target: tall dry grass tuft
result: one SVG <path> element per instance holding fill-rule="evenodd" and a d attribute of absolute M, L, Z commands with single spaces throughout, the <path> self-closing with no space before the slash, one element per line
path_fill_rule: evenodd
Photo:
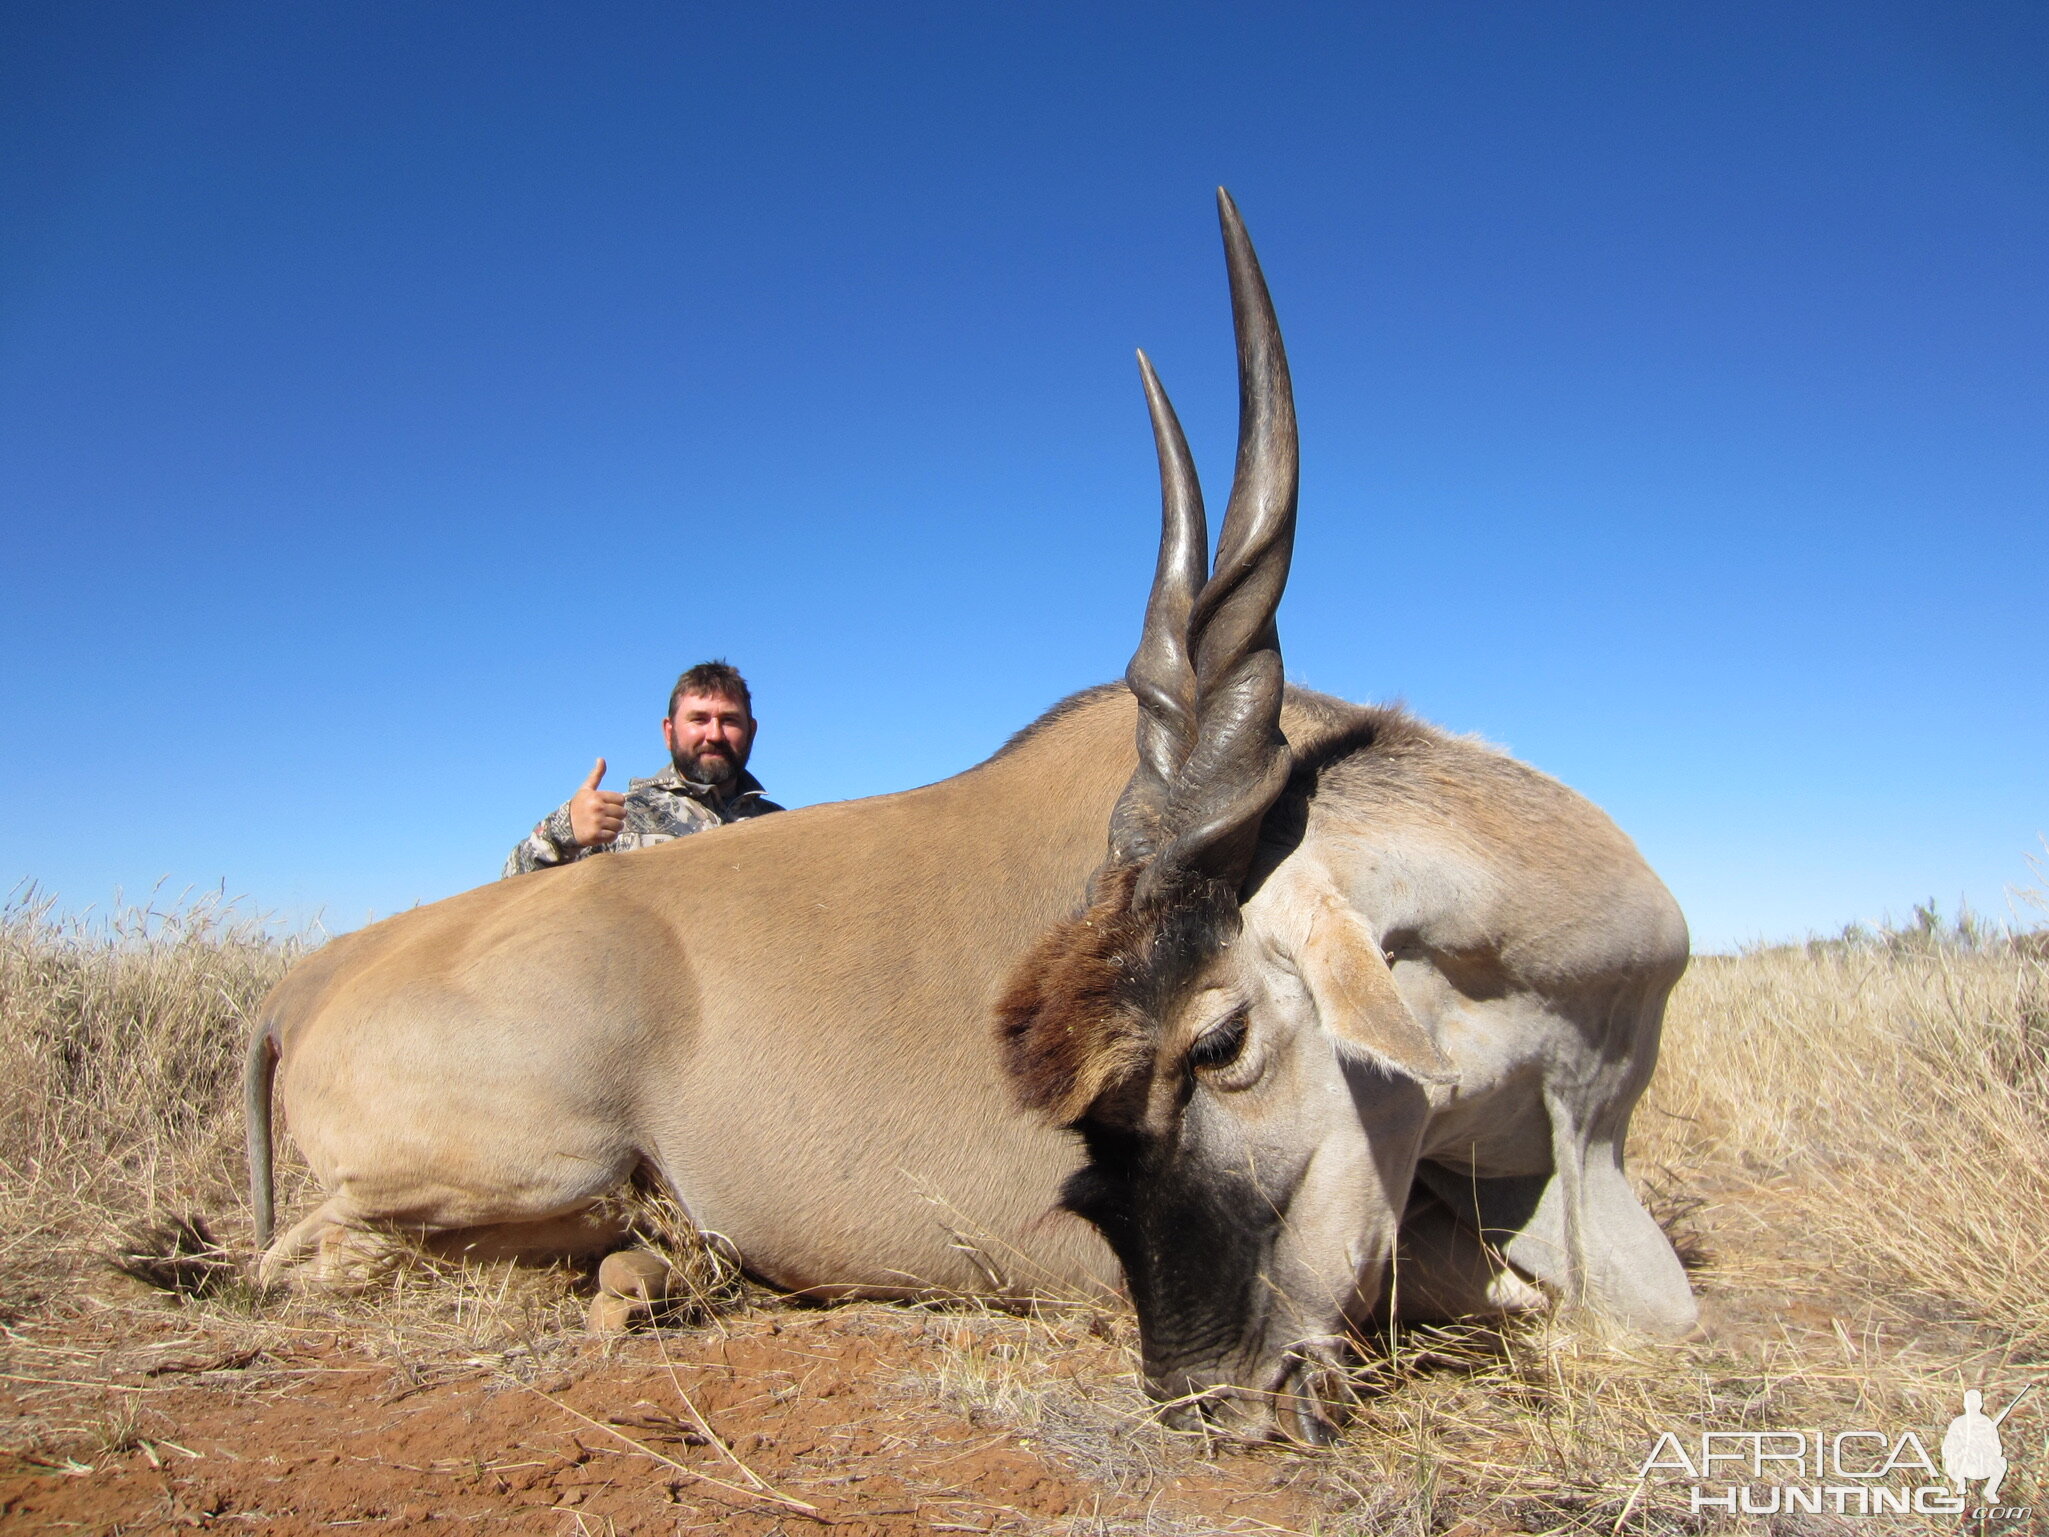
<path fill-rule="evenodd" d="M 2049 957 L 2027 941 L 1900 943 L 1883 935 L 1862 943 L 1834 942 L 1699 959 L 1675 1000 L 1658 1076 L 1639 1124 L 1638 1159 L 1667 1168 L 1684 1188 L 1746 1199 L 1799 1242 L 1778 1264 L 1803 1267 L 1817 1281 L 1845 1273 L 1919 1303 L 1930 1315 L 1975 1320 L 1999 1329 L 2022 1354 L 2049 1353 L 2049 1215 Z"/>
<path fill-rule="evenodd" d="M 300 938 L 281 938 L 216 894 L 176 904 L 125 907 L 98 921 L 57 915 L 52 900 L 23 887 L 0 910 L 0 1234 L 0 1302 L 16 1308 L 109 1249 L 134 1224 L 188 1208 L 240 1215 L 239 1073 L 247 1013 L 307 945 Z"/>

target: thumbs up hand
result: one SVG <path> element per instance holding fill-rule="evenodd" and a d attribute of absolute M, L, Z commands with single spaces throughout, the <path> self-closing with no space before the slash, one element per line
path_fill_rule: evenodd
<path fill-rule="evenodd" d="M 569 801 L 572 836 L 581 848 L 613 843 L 623 828 L 625 817 L 625 795 L 598 789 L 606 771 L 605 759 L 599 757 L 591 773 Z"/>

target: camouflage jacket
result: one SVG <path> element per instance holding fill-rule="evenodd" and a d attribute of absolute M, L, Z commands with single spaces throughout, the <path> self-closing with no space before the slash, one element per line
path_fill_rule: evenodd
<path fill-rule="evenodd" d="M 743 769 L 735 792 L 714 808 L 707 787 L 686 780 L 672 764 L 651 777 L 632 779 L 626 792 L 624 828 L 612 843 L 582 847 L 574 841 L 568 802 L 551 812 L 510 854 L 501 873 L 505 877 L 568 863 L 596 854 L 632 850 L 659 844 L 712 827 L 784 809 L 766 798 L 758 781 Z"/>

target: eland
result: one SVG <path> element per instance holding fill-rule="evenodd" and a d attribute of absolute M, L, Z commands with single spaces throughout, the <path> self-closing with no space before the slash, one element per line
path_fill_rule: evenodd
<path fill-rule="evenodd" d="M 1156 576 L 1127 680 L 1063 700 L 979 766 L 920 790 L 794 811 L 640 852 L 504 880 L 344 935 L 300 963 L 260 1006 L 246 1070 L 252 1193 L 267 1280 L 312 1254 L 315 1277 L 345 1266 L 351 1246 L 396 1232 L 472 1257 L 602 1255 L 626 1238 L 612 1193 L 651 1177 L 770 1286 L 805 1296 L 1131 1297 L 1153 1394 L 1247 1434 L 1327 1439 L 1343 1340 L 1377 1309 L 1456 1316 L 1557 1302 L 1612 1325 L 1671 1337 L 1693 1326 L 1694 1299 L 1671 1245 L 1633 1193 L 1622 1164 L 1629 1117 L 1654 1065 L 1664 1003 L 1689 954 L 1679 909 L 1626 837 L 1597 808 L 1532 768 L 1404 715 L 1285 687 L 1275 621 L 1296 527 L 1297 443 L 1287 364 L 1263 277 L 1235 207 L 1219 194 L 1242 384 L 1239 458 L 1212 571 L 1201 495 L 1181 428 L 1149 363 L 1139 359 L 1164 485 Z M 272 1241 L 273 1096 L 325 1199 Z"/>

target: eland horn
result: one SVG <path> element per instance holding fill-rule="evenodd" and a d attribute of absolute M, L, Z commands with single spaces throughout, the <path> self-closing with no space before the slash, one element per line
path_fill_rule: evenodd
<path fill-rule="evenodd" d="M 1142 636 L 1125 677 L 1139 703 L 1138 766 L 1112 815 L 1112 864 L 1143 863 L 1139 899 L 1196 878 L 1239 885 L 1250 866 L 1261 821 L 1286 782 L 1291 763 L 1278 725 L 1284 676 L 1274 615 L 1290 568 L 1297 505 L 1299 454 L 1290 380 L 1280 333 L 1256 255 L 1232 199 L 1220 188 L 1218 198 L 1232 296 L 1240 388 L 1240 432 L 1234 476 L 1214 569 L 1206 574 L 1206 522 L 1194 465 L 1178 420 L 1148 360 L 1139 359 L 1161 467 L 1163 516 L 1160 552 Z"/>

